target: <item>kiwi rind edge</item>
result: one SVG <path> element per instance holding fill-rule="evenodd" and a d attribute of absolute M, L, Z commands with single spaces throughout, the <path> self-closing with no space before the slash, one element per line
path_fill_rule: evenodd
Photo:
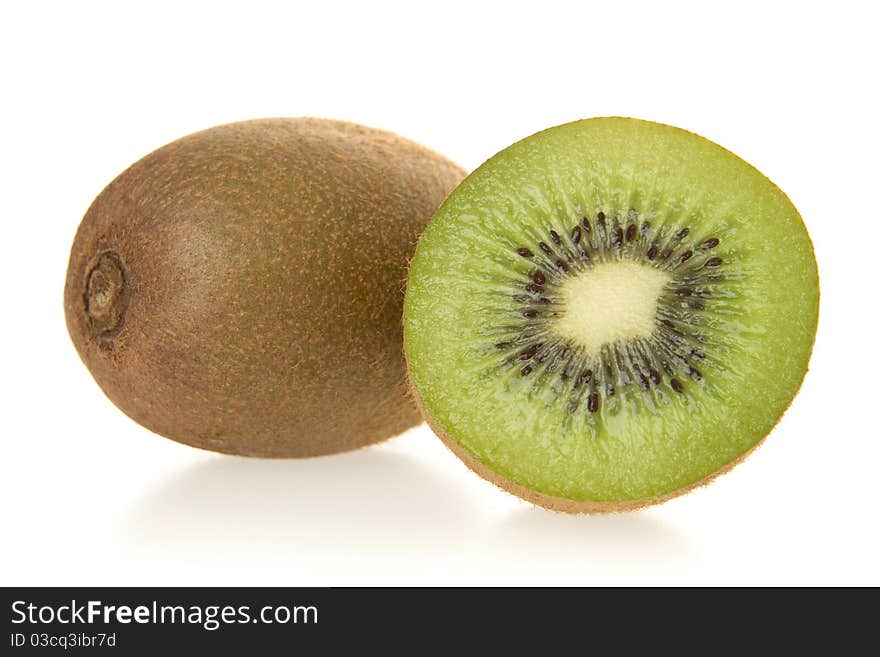
<path fill-rule="evenodd" d="M 517 483 L 499 474 L 475 458 L 463 447 L 446 433 L 432 417 L 426 409 L 416 388 L 407 363 L 407 372 L 410 390 L 415 403 L 429 427 L 444 444 L 455 455 L 471 470 L 488 482 L 515 496 L 533 504 L 553 511 L 570 514 L 607 514 L 633 511 L 650 506 L 661 504 L 671 499 L 684 495 L 710 483 L 720 476 L 726 474 L 745 460 L 762 445 L 771 431 L 745 452 L 715 471 L 696 482 L 656 497 L 616 501 L 575 500 L 546 494 L 539 492 Z"/>

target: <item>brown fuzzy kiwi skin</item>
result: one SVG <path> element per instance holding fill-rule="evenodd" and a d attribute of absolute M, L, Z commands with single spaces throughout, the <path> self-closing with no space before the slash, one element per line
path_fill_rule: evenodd
<path fill-rule="evenodd" d="M 459 166 L 421 146 L 390 133 L 340 121 L 308 118 L 253 120 L 221 126 L 190 135 L 154 151 L 122 173 L 94 200 L 78 229 L 70 255 L 64 295 L 67 328 L 78 353 L 106 395 L 127 415 L 152 431 L 182 443 L 229 454 L 268 457 L 309 457 L 356 449 L 403 432 L 422 420 L 407 391 L 400 320 L 406 264 L 429 218 L 466 174 Z"/>

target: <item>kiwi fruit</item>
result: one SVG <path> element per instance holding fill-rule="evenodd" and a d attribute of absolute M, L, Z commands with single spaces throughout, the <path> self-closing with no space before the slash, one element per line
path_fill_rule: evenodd
<path fill-rule="evenodd" d="M 783 192 L 749 164 L 712 142 L 679 128 L 629 118 L 598 118 L 574 122 L 540 132 L 500 152 L 467 177 L 441 206 L 418 244 L 409 273 L 404 306 L 404 341 L 411 384 L 429 424 L 451 450 L 482 477 L 533 503 L 564 512 L 622 511 L 661 502 L 706 482 L 738 463 L 764 439 L 793 399 L 805 375 L 817 326 L 819 287 L 812 245 L 798 212 Z"/>
<path fill-rule="evenodd" d="M 188 445 L 233 454 L 270 457 L 305 457 L 351 450 L 393 436 L 422 421 L 407 389 L 400 320 L 407 263 L 428 220 L 466 172 L 446 159 L 397 135 L 346 122 L 305 118 L 244 121 L 197 132 L 154 151 L 122 173 L 93 202 L 79 227 L 70 255 L 64 298 L 67 326 L 76 349 L 103 391 L 125 413 L 150 430 Z"/>

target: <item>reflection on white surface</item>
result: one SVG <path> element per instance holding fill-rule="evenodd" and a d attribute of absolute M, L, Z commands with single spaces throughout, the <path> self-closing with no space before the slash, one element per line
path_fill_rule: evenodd
<path fill-rule="evenodd" d="M 348 454 L 304 460 L 265 460 L 215 457 L 173 476 L 146 497 L 121 526 L 123 535 L 134 543 L 152 543 L 184 550 L 191 548 L 214 551 L 250 549 L 269 558 L 321 546 L 322 550 L 344 553 L 354 550 L 394 549 L 398 546 L 429 546 L 461 533 L 474 522 L 474 504 L 452 486 L 447 486 L 439 476 L 399 455 L 374 448 Z"/>
<path fill-rule="evenodd" d="M 652 509 L 632 513 L 584 517 L 560 514 L 525 506 L 491 526 L 491 543 L 499 547 L 498 553 L 509 559 L 511 569 L 517 562 L 530 561 L 534 570 L 527 579 L 528 583 L 538 585 L 547 580 L 555 584 L 654 583 L 685 583 L 697 580 L 702 573 L 703 564 L 698 551 L 675 526 L 661 520 Z M 516 546 L 504 551 L 506 545 Z"/>
<path fill-rule="evenodd" d="M 115 543 L 123 558 L 139 565 L 145 577 L 152 569 L 161 582 L 162 562 L 188 563 L 194 583 L 236 583 L 304 585 L 376 584 L 598 584 L 623 579 L 635 582 L 686 581 L 700 568 L 699 560 L 679 532 L 648 512 L 602 517 L 566 516 L 531 507 L 488 486 L 461 468 L 448 468 L 382 447 L 332 457 L 297 461 L 273 461 L 207 456 L 207 460 L 169 477 L 115 523 Z"/>

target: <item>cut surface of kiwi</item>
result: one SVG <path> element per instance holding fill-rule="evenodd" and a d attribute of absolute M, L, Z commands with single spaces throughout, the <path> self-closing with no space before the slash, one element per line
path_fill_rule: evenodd
<path fill-rule="evenodd" d="M 811 243 L 799 214 L 784 193 L 745 161 L 706 139 L 678 128 L 634 119 L 598 117 L 541 131 L 499 153 L 470 175 L 445 202 L 425 231 L 411 264 L 404 307 L 404 340 L 412 387 L 429 423 L 449 447 L 479 474 L 511 492 L 540 505 L 571 512 L 624 510 L 662 501 L 705 482 L 739 462 L 769 433 L 796 393 L 805 374 L 815 334 L 818 310 L 818 273 Z"/>
<path fill-rule="evenodd" d="M 234 454 L 273 457 L 305 457 L 351 450 L 393 436 L 419 423 L 422 417 L 408 395 L 400 320 L 406 264 L 430 216 L 465 174 L 457 165 L 419 145 L 393 134 L 346 122 L 309 118 L 277 118 L 233 123 L 192 134 L 152 152 L 120 175 L 94 201 L 80 224 L 71 252 L 64 292 L 68 331 L 81 357 L 106 395 L 129 416 L 153 431 L 188 445 Z"/>

